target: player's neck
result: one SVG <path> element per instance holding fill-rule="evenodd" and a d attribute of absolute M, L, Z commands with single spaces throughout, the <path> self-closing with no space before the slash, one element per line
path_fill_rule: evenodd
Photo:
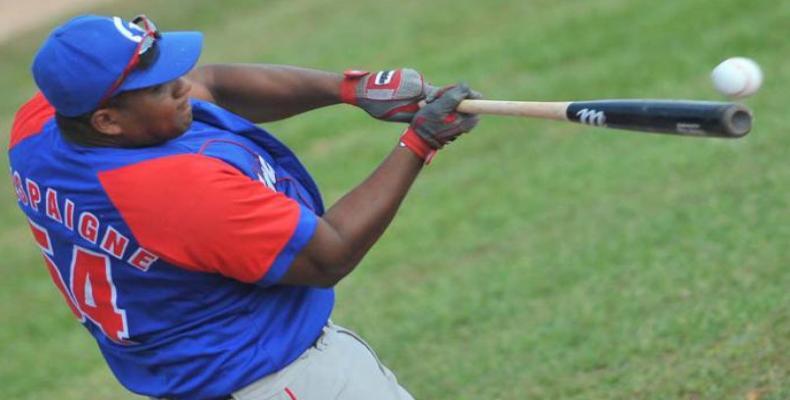
<path fill-rule="evenodd" d="M 70 142 L 81 146 L 90 147 L 131 147 L 122 143 L 119 137 L 96 133 L 61 131 L 65 139 Z"/>

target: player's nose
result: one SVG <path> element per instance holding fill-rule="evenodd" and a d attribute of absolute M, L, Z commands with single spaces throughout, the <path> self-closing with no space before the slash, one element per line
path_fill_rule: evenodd
<path fill-rule="evenodd" d="M 180 98 L 186 96 L 191 90 L 192 86 L 190 82 L 182 77 L 177 79 L 174 85 L 173 94 L 173 98 Z"/>

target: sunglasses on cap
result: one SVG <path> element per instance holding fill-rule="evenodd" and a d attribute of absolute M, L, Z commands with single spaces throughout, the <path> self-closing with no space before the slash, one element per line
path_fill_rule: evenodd
<path fill-rule="evenodd" d="M 131 58 L 118 79 L 114 82 L 103 96 L 99 102 L 99 108 L 103 107 L 112 96 L 117 89 L 121 86 L 130 73 L 136 69 L 144 69 L 152 65 L 157 58 L 158 54 L 157 40 L 161 38 L 161 35 L 155 24 L 149 18 L 144 15 L 139 15 L 130 22 L 136 26 L 144 32 Z"/>

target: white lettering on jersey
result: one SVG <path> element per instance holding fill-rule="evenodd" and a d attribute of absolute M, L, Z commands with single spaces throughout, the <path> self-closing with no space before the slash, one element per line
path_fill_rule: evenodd
<path fill-rule="evenodd" d="M 46 193 L 46 214 L 52 220 L 72 231 L 76 230 L 80 237 L 94 244 L 99 244 L 99 248 L 108 254 L 126 262 L 139 270 L 146 271 L 160 258 L 141 247 L 130 248 L 131 240 L 111 225 L 103 223 L 100 218 L 88 211 L 79 211 L 79 205 L 69 199 L 64 199 L 63 208 L 65 214 L 61 214 L 61 200 L 56 189 L 42 187 L 34 180 L 27 178 L 23 179 L 18 172 L 11 170 L 12 175 L 22 207 L 38 212 L 38 205 L 42 200 L 41 192 Z M 275 180 L 274 169 L 262 160 L 262 170 L 267 171 L 261 174 L 262 182 L 266 183 L 263 175 L 273 184 Z M 89 282 L 86 282 L 86 300 L 88 305 L 95 306 L 95 300 Z M 44 227 L 37 224 L 29 218 L 30 225 L 39 231 L 47 231 Z M 52 255 L 52 246 L 50 242 L 46 248 L 42 248 L 46 254 Z M 31 204 L 28 197 L 29 191 L 37 203 Z M 104 229 L 104 235 L 100 245 L 98 240 L 102 229 Z M 23 181 L 27 183 L 28 189 L 26 192 L 22 185 Z M 123 257 L 130 252 L 133 253 L 127 258 Z"/>
<path fill-rule="evenodd" d="M 276 175 L 274 170 L 268 162 L 264 158 L 259 155 L 258 158 L 261 167 L 261 171 L 258 175 L 258 179 L 265 185 L 271 189 L 275 190 Z"/>

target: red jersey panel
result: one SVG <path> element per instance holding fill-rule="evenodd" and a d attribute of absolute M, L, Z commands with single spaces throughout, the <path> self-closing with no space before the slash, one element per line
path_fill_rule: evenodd
<path fill-rule="evenodd" d="M 119 211 L 141 245 L 169 262 L 182 267 L 204 272 L 218 273 L 248 283 L 259 281 L 295 231 L 299 217 L 299 204 L 240 173 L 237 169 L 218 159 L 198 154 L 185 154 L 155 159 L 100 173 L 99 178 L 114 205 Z M 148 182 L 145 186 L 134 185 L 137 182 Z"/>
<path fill-rule="evenodd" d="M 9 149 L 13 148 L 19 142 L 32 135 L 39 133 L 45 122 L 49 121 L 55 113 L 54 109 L 46 100 L 42 94 L 38 92 L 18 110 L 13 123 L 10 138 Z"/>

